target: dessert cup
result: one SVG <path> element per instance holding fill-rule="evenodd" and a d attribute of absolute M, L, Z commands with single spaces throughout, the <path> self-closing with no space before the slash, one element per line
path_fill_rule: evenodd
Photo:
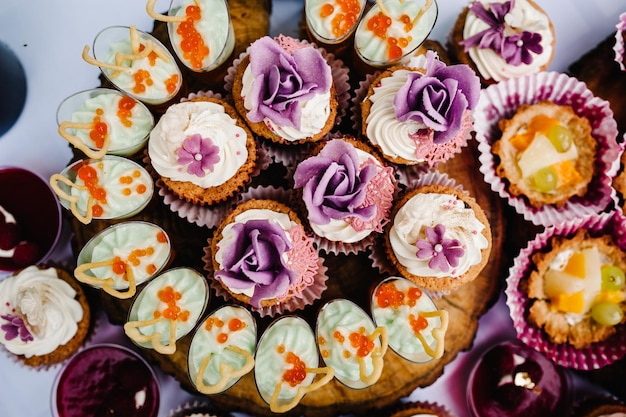
<path fill-rule="evenodd" d="M 80 251 L 77 258 L 77 266 L 74 271 L 76 279 L 93 287 L 101 289 L 111 296 L 122 299 L 132 298 L 136 293 L 137 287 L 150 280 L 162 271 L 170 261 L 172 251 L 171 242 L 165 231 L 158 225 L 142 221 L 128 221 L 111 225 L 91 238 Z"/>
<path fill-rule="evenodd" d="M 101 159 L 87 159 L 79 160 L 69 165 L 60 174 L 53 174 L 50 178 L 50 185 L 59 198 L 61 205 L 72 213 L 81 223 L 88 224 L 94 219 L 125 219 L 139 213 L 147 206 L 151 199 L 154 191 L 154 186 L 151 176 L 142 166 L 127 158 L 111 155 L 106 155 Z"/>
<path fill-rule="evenodd" d="M 88 158 L 99 159 L 106 155 L 131 156 L 143 148 L 148 139 L 150 130 L 154 127 L 154 116 L 143 103 L 114 89 L 106 88 L 96 88 L 76 93 L 64 99 L 57 109 L 57 122 L 59 126 L 58 131 L 60 135 L 76 148 L 83 152 Z"/>
<path fill-rule="evenodd" d="M 52 388 L 51 405 L 53 417 L 76 417 L 90 415 L 100 415 L 105 408 L 112 415 L 122 417 L 157 417 L 160 403 L 160 389 L 158 380 L 154 371 L 144 359 L 134 351 L 121 345 L 103 343 L 89 346 L 76 354 L 68 361 L 57 375 Z"/>
<path fill-rule="evenodd" d="M 0 271 L 15 271 L 24 267 L 28 264 L 37 264 L 45 262 L 53 252 L 60 237 L 62 229 L 62 211 L 58 200 L 46 181 L 36 173 L 25 168 L 6 166 L 0 168 L 0 206 L 3 210 L 0 216 L 0 220 L 4 217 L 4 222 L 9 223 L 7 212 L 11 218 L 11 223 L 16 223 L 19 229 L 17 245 L 13 248 L 0 250 Z M 31 256 L 23 259 L 16 258 L 15 253 L 16 247 L 22 243 L 27 243 L 35 249 Z"/>

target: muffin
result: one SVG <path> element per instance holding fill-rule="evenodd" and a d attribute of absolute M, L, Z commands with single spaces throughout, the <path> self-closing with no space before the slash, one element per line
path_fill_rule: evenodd
<path fill-rule="evenodd" d="M 117 26 L 111 26 L 100 31 L 94 40 L 93 58 L 89 53 L 90 49 L 87 44 L 83 49 L 82 58 L 89 64 L 99 67 L 106 78 L 117 88 L 132 97 L 145 103 L 155 109 L 160 106 L 172 102 L 183 89 L 183 77 L 175 59 L 165 46 L 149 33 L 138 30 L 134 25 L 129 27 Z"/>
<path fill-rule="evenodd" d="M 81 282 L 102 290 L 115 298 L 126 299 L 133 297 L 136 293 L 137 287 L 148 281 L 165 268 L 171 259 L 172 248 L 170 238 L 162 228 L 152 223 L 140 221 L 128 221 L 112 225 L 98 233 L 83 246 L 77 257 L 77 265 L 74 271 L 75 278 Z"/>
<path fill-rule="evenodd" d="M 81 287 L 64 269 L 56 267 L 29 266 L 0 281 L 0 319 L 1 324 L 0 342 L 6 350 L 27 366 L 36 367 L 45 367 L 62 362 L 71 356 L 83 346 L 90 329 L 91 313 L 87 298 Z"/>
<path fill-rule="evenodd" d="M 429 416 L 444 417 L 455 417 L 455 415 L 443 406 L 435 402 L 423 401 L 409 401 L 392 408 L 389 412 L 384 415 L 387 417 L 425 417 Z"/>
<path fill-rule="evenodd" d="M 325 286 L 326 277 L 321 267 L 322 260 L 313 246 L 312 239 L 306 236 L 303 226 L 295 211 L 282 203 L 271 199 L 251 199 L 238 204 L 218 227 L 207 249 L 210 254 L 207 267 L 212 271 L 213 281 L 225 298 L 236 300 L 260 312 L 276 312 L 273 308 L 278 307 L 282 312 L 298 308 L 313 301 L 308 295 L 307 288 Z"/>
<path fill-rule="evenodd" d="M 449 318 L 448 311 L 438 309 L 431 297 L 418 286 L 410 281 L 401 277 L 392 276 L 381 281 L 374 289 L 371 301 L 371 312 L 375 324 L 386 329 L 389 347 L 403 358 L 415 363 L 425 363 L 443 356 L 444 351 L 445 339 Z"/>
<path fill-rule="evenodd" d="M 274 38 L 266 36 L 254 41 L 233 70 L 232 93 L 236 109 L 254 133 L 274 143 L 283 144 L 298 144 L 320 141 L 335 125 L 338 109 L 338 97 L 331 67 L 326 58 L 318 48 L 313 45 L 285 36 Z M 280 74 L 280 79 L 293 81 L 276 83 L 275 73 Z"/>
<path fill-rule="evenodd" d="M 562 106 L 546 100 L 535 104 L 521 105 L 511 119 L 502 119 L 498 124 L 503 136 L 492 144 L 492 151 L 500 158 L 495 172 L 509 183 L 509 190 L 512 194 L 525 196 L 532 207 L 539 207 L 544 204 L 551 204 L 561 208 L 571 197 L 585 195 L 594 173 L 597 144 L 591 133 L 591 126 L 587 119 L 576 115 L 570 106 Z"/>
<path fill-rule="evenodd" d="M 527 282 L 528 297 L 531 303 L 528 316 L 529 322 L 544 330 L 552 342 L 557 344 L 566 343 L 578 349 L 588 347 L 593 343 L 606 340 L 616 332 L 616 326 L 624 322 L 626 279 L 624 278 L 626 269 L 626 253 L 615 243 L 610 235 L 591 236 L 586 230 L 580 230 L 572 237 L 554 235 L 550 240 L 549 249 L 533 253 L 532 260 L 534 265 Z"/>
<path fill-rule="evenodd" d="M 569 415 L 570 407 L 570 381 L 565 371 L 540 353 L 518 341 L 504 341 L 489 348 L 478 360 L 471 371 L 467 393 L 468 406 L 472 417 L 521 417 L 525 416 L 544 417 Z"/>
<path fill-rule="evenodd" d="M 474 280 L 487 263 L 492 246 L 491 229 L 485 213 L 470 195 L 456 188 L 437 184 L 420 186 L 406 193 L 395 205 L 385 235 L 385 251 L 390 261 L 402 276 L 427 289 L 436 291 L 451 290 Z"/>
<path fill-rule="evenodd" d="M 389 215 L 395 193 L 395 182 L 393 168 L 387 166 L 377 153 L 367 145 L 349 136 L 339 136 L 318 146 L 308 158 L 298 164 L 294 173 L 294 187 L 298 190 L 305 208 L 308 225 L 318 238 L 318 246 L 325 251 L 339 253 L 357 252 L 363 250 L 372 243 L 373 237 L 382 232 L 384 226 L 389 220 Z"/>
<path fill-rule="evenodd" d="M 316 334 L 318 346 L 322 359 L 326 365 L 334 369 L 334 375 L 337 380 L 350 388 L 361 389 L 368 387 L 376 383 L 382 374 L 384 363 L 384 356 L 387 350 L 388 340 L 386 328 L 375 325 L 370 317 L 355 303 L 346 299 L 334 299 L 323 305 L 318 314 L 316 324 Z"/>
<path fill-rule="evenodd" d="M 201 205 L 213 205 L 227 200 L 243 189 L 249 183 L 256 164 L 257 154 L 256 143 L 246 124 L 229 104 L 219 98 L 198 96 L 193 99 L 169 106 L 149 135 L 148 152 L 151 166 L 165 186 L 180 198 Z"/>
<path fill-rule="evenodd" d="M 154 118 L 152 114 L 144 104 L 116 90 L 105 88 L 98 88 L 80 92 L 68 97 L 61 103 L 57 112 L 58 134 L 88 157 L 94 159 L 99 159 L 108 154 L 123 156 L 131 156 L 143 148 L 154 125 Z"/>
<path fill-rule="evenodd" d="M 162 354 L 174 354 L 177 349 L 177 341 L 191 331 L 199 321 L 208 303 L 210 295 L 205 277 L 193 269 L 186 267 L 178 267 L 166 271 L 155 278 L 142 289 L 134 300 L 129 312 L 128 319 L 124 325 L 124 332 L 136 344 L 145 348 L 150 348 Z"/>
<path fill-rule="evenodd" d="M 466 65 L 454 65 L 448 66 L 440 60 L 434 52 L 428 51 L 425 59 L 412 61 L 420 67 L 396 66 L 385 70 L 367 85 L 365 97 L 356 101 L 360 104 L 360 124 L 357 129 L 391 162 L 403 165 L 423 164 L 431 166 L 448 159 L 466 145 L 472 128 L 472 112 L 478 102 L 480 95 L 480 83 L 475 73 Z"/>
<path fill-rule="evenodd" d="M 76 354 L 68 361 L 56 377 L 52 391 L 52 416 L 57 417 L 76 417 L 101 415 L 105 409 L 107 414 L 122 417 L 157 417 L 160 403 L 160 389 L 157 375 L 147 362 L 135 351 L 120 345 L 103 343 L 89 346 Z"/>
<path fill-rule="evenodd" d="M 151 200 L 154 190 L 154 185 L 149 173 L 140 165 L 127 158 L 110 155 L 106 155 L 101 159 L 86 159 L 77 161 L 67 167 L 60 173 L 51 175 L 49 182 L 52 188 L 59 198 L 61 205 L 70 211 L 77 220 L 84 224 L 88 224 L 95 219 L 122 219 L 130 217 L 142 211 Z"/>
<path fill-rule="evenodd" d="M 506 300 L 518 338 L 560 365 L 583 370 L 600 368 L 620 359 L 626 354 L 626 333 L 623 325 L 624 321 L 626 281 L 624 274 L 626 263 L 624 254 L 626 219 L 620 210 L 582 217 L 560 223 L 539 233 L 522 249 L 514 260 L 506 281 Z"/>
<path fill-rule="evenodd" d="M 496 83 L 504 80 L 545 71 L 550 65 L 553 59 L 555 50 L 555 30 L 550 18 L 541 7 L 532 0 L 495 0 L 472 0 L 460 13 L 449 36 L 448 47 L 451 59 L 471 66 L 480 77 L 482 83 L 486 85 Z"/>
<path fill-rule="evenodd" d="M 260 338 L 256 351 L 254 373 L 256 385 L 261 396 L 270 406 L 270 410 L 275 413 L 284 413 L 296 407 L 304 396 L 309 392 L 317 390 L 332 380 L 334 373 L 331 367 L 319 367 L 319 358 L 316 346 L 314 333 L 308 323 L 298 316 L 283 316 L 269 325 Z"/>
<path fill-rule="evenodd" d="M 208 316 L 198 327 L 193 336 L 188 353 L 188 363 L 189 377 L 195 388 L 200 392 L 207 395 L 220 393 L 231 387 L 243 376 L 251 371 L 255 363 L 254 359 L 257 337 L 256 324 L 250 312 L 241 306 L 223 305 Z"/>

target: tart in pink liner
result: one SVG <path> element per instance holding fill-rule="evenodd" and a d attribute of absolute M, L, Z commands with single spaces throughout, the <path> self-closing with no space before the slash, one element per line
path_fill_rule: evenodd
<path fill-rule="evenodd" d="M 559 365 L 569 368 L 581 370 L 597 369 L 610 364 L 620 359 L 626 355 L 626 329 L 623 324 L 617 325 L 616 333 L 604 341 L 591 344 L 589 348 L 577 349 L 568 344 L 556 344 L 551 342 L 543 331 L 527 321 L 528 308 L 530 301 L 525 291 L 520 288 L 520 283 L 527 278 L 534 266 L 530 256 L 548 246 L 553 236 L 571 237 L 580 229 L 587 230 L 590 235 L 610 234 L 615 242 L 622 250 L 626 250 L 626 217 L 619 212 L 613 211 L 562 222 L 555 226 L 546 228 L 543 232 L 538 234 L 522 249 L 514 260 L 507 277 L 505 290 L 506 300 L 518 339 L 529 346 L 542 353 Z"/>
<path fill-rule="evenodd" d="M 556 72 L 542 72 L 537 74 L 508 80 L 490 86 L 484 89 L 475 113 L 475 127 L 479 153 L 480 171 L 491 188 L 495 192 L 527 220 L 536 225 L 550 226 L 569 219 L 601 212 L 615 199 L 615 191 L 611 185 L 612 179 L 619 168 L 619 160 L 625 145 L 617 140 L 618 130 L 609 102 L 594 96 L 584 83 L 570 76 Z M 545 205 L 539 208 L 533 208 L 524 197 L 513 195 L 509 192 L 507 182 L 496 174 L 497 160 L 491 149 L 491 145 L 499 138 L 500 132 L 498 125 L 499 120 L 512 117 L 520 105 L 537 103 L 543 100 L 548 100 L 561 105 L 570 105 L 577 116 L 587 118 L 591 124 L 592 134 L 598 144 L 594 174 L 586 194 L 581 197 L 572 197 L 560 210 L 552 205 Z"/>

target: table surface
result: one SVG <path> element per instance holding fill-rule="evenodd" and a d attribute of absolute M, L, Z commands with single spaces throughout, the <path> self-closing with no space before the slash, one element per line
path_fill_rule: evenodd
<path fill-rule="evenodd" d="M 145 0 L 1 0 L 0 5 L 0 39 L 15 51 L 25 69 L 28 87 L 26 102 L 20 117 L 12 128 L 0 138 L 0 166 L 16 166 L 30 169 L 46 178 L 64 168 L 72 156 L 69 146 L 57 133 L 56 110 L 59 103 L 70 94 L 98 86 L 99 69 L 84 62 L 81 57 L 82 46 L 89 44 L 100 30 L 111 25 L 136 25 L 139 29 L 151 31 L 153 21 L 145 11 Z M 566 4 L 552 0 L 536 0 L 552 19 L 556 30 L 556 52 L 550 70 L 564 71 L 583 54 L 614 32 L 619 14 L 626 11 L 624 2 L 613 0 L 569 0 Z M 444 369 L 444 374 L 432 386 L 418 389 L 404 400 L 425 400 L 438 402 L 460 417 L 468 417 L 465 395 L 468 378 L 473 363 L 488 347 L 500 341 L 515 338 L 515 334 L 503 294 L 482 319 L 472 349 L 462 353 Z M 51 415 L 49 402 L 53 381 L 60 367 L 42 371 L 33 370 L 17 364 L 5 351 L 0 351 L 0 406 L 4 417 L 47 417 Z M 273 0 L 270 35 L 281 33 L 296 36 L 303 2 L 295 0 Z M 166 416 L 176 406 L 195 399 L 206 400 L 182 390 L 173 378 L 158 372 L 162 392 L 160 416 Z M 467 0 L 439 0 L 439 15 L 430 38 L 444 43 L 457 15 L 466 4 Z M 89 343 L 113 342 L 129 346 L 129 342 L 117 326 L 110 326 L 103 315 L 96 333 Z M 70 230 L 65 224 L 64 233 L 52 259 L 62 261 L 72 255 L 69 249 Z M 594 391 L 598 388 L 574 376 L 578 391 Z M 163 1 L 157 7 L 168 8 L 169 2 Z"/>

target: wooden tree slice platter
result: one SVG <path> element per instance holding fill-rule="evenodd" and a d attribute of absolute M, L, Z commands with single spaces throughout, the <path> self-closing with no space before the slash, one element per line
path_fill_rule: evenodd
<path fill-rule="evenodd" d="M 469 349 L 472 345 L 480 318 L 496 300 L 501 288 L 501 275 L 506 256 L 503 250 L 504 228 L 503 204 L 483 180 L 478 168 L 479 164 L 475 140 L 464 150 L 439 168 L 472 195 L 487 214 L 492 230 L 493 244 L 489 262 L 477 279 L 435 301 L 439 308 L 449 311 L 449 325 L 445 340 L 445 352 L 442 358 L 425 364 L 413 364 L 388 349 L 384 361 L 384 370 L 378 382 L 367 389 L 357 390 L 351 389 L 334 380 L 317 391 L 307 394 L 296 408 L 285 415 L 330 416 L 345 413 L 364 413 L 391 405 L 417 388 L 429 386 L 443 374 L 445 365 L 455 359 L 459 352 Z M 91 237 L 111 224 L 132 220 L 150 221 L 163 227 L 171 238 L 175 253 L 170 267 L 181 266 L 192 267 L 203 273 L 204 247 L 211 236 L 211 231 L 182 219 L 163 204 L 157 193 L 145 210 L 130 219 L 111 221 L 94 220 L 88 225 L 83 225 L 68 214 L 74 233 L 72 244 L 76 255 Z M 306 319 L 313 328 L 319 307 L 326 301 L 337 298 L 349 298 L 369 312 L 370 292 L 382 277 L 366 254 L 354 255 L 324 255 L 329 277 L 327 289 L 320 300 L 296 313 Z M 237 45 L 246 45 L 268 32 L 270 5 L 268 1 L 238 0 L 229 2 L 231 13 L 240 13 L 232 20 L 238 37 Z M 274 415 L 256 390 L 253 373 L 249 373 L 226 392 L 208 398 L 218 408 L 229 411 L 243 411 L 257 416 Z M 171 355 L 162 355 L 150 349 L 139 348 L 140 352 L 151 362 L 176 378 L 184 389 L 196 393 L 187 374 L 187 355 L 193 332 L 177 341 L 177 351 Z M 114 299 L 103 292 L 91 289 L 97 297 L 112 324 L 121 325 L 125 322 L 133 299 L 125 300 Z M 224 300 L 213 294 L 205 315 L 223 304 Z M 259 336 L 272 319 L 267 317 L 261 318 L 256 316 Z M 162 25 L 155 24 L 155 35 L 167 44 Z M 265 15 L 254 23 L 247 19 L 258 12 Z M 281 175 L 273 172 L 271 168 L 264 176 L 271 179 Z M 134 159 L 141 163 L 143 154 Z M 242 24 L 246 29 L 237 32 Z M 75 158 L 83 157 L 75 152 Z"/>

